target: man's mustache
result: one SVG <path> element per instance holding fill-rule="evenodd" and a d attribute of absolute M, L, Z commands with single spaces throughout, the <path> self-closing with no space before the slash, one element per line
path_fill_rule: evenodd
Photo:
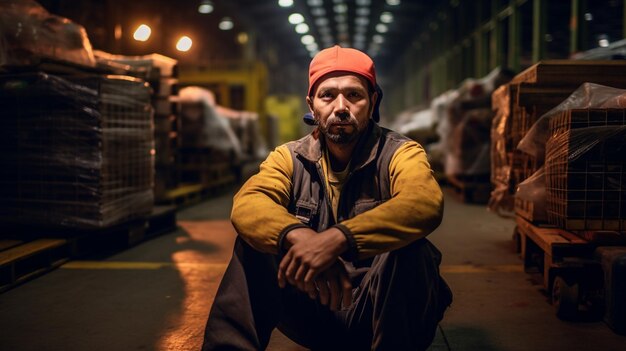
<path fill-rule="evenodd" d="M 327 119 L 325 124 L 328 125 L 336 124 L 340 124 L 357 125 L 357 121 L 355 117 L 351 115 L 347 117 L 343 117 L 332 116 Z"/>

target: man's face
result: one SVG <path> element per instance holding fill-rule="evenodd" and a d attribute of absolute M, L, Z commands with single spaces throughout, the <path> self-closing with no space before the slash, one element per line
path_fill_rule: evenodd
<path fill-rule="evenodd" d="M 313 96 L 307 98 L 307 103 L 317 122 L 320 130 L 328 142 L 339 144 L 348 144 L 358 139 L 362 132 L 367 128 L 377 96 L 376 92 L 370 97 L 367 82 L 363 77 L 345 72 L 338 72 L 330 74 L 318 82 Z"/>

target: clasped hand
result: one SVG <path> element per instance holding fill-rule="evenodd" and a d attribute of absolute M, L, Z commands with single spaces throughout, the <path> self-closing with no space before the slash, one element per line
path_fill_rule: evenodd
<path fill-rule="evenodd" d="M 319 299 L 322 304 L 329 306 L 331 310 L 339 310 L 343 301 L 343 306 L 351 305 L 352 286 L 344 266 L 339 257 L 347 248 L 347 240 L 342 232 L 335 227 L 319 233 L 309 228 L 298 228 L 289 232 L 285 238 L 288 251 L 281 261 L 278 270 L 278 283 L 282 289 L 288 283 L 307 293 L 311 299 Z"/>

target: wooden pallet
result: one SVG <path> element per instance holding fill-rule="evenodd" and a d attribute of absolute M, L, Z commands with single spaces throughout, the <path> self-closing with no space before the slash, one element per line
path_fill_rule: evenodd
<path fill-rule="evenodd" d="M 67 240 L 63 239 L 40 239 L 16 246 L 0 252 L 0 293 L 24 282 L 39 276 L 49 271 L 58 267 L 69 260 L 69 256 L 67 250 Z"/>
<path fill-rule="evenodd" d="M 520 216 L 516 216 L 517 232 L 520 236 L 521 251 L 520 255 L 523 260 L 526 271 L 531 272 L 538 270 L 543 277 L 543 284 L 547 291 L 551 289 L 554 276 L 560 270 L 580 267 L 592 259 L 594 251 L 597 245 L 582 238 L 568 231 L 553 227 L 541 227 L 531 223 Z"/>
<path fill-rule="evenodd" d="M 462 202 L 466 203 L 487 204 L 492 190 L 490 182 L 485 182 L 462 180 L 455 176 L 447 175 L 447 183 L 453 188 L 455 194 Z"/>
<path fill-rule="evenodd" d="M 234 175 L 217 179 L 201 184 L 192 184 L 182 185 L 174 189 L 167 191 L 162 199 L 159 200 L 159 204 L 164 204 L 173 205 L 180 209 L 196 204 L 227 189 L 235 183 Z"/>
<path fill-rule="evenodd" d="M 22 229 L 16 228 L 12 235 L 25 238 L 23 240 L 11 239 L 0 239 L 0 293 L 10 289 L 24 282 L 39 276 L 56 268 L 73 258 L 81 257 L 89 255 L 104 255 L 127 248 L 176 228 L 176 214 L 174 206 L 156 206 L 148 219 L 137 220 L 104 229 L 84 231 L 69 230 L 65 231 L 27 228 Z"/>

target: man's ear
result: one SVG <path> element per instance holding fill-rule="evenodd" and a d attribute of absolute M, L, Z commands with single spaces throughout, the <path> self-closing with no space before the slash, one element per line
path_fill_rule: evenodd
<path fill-rule="evenodd" d="M 313 101 L 310 96 L 307 96 L 306 98 L 306 102 L 310 111 L 313 116 L 315 116 L 313 106 Z"/>
<path fill-rule="evenodd" d="M 379 95 L 378 92 L 375 92 L 371 94 L 370 101 L 369 114 L 371 118 L 372 116 L 374 107 L 375 107 L 378 100 Z"/>

